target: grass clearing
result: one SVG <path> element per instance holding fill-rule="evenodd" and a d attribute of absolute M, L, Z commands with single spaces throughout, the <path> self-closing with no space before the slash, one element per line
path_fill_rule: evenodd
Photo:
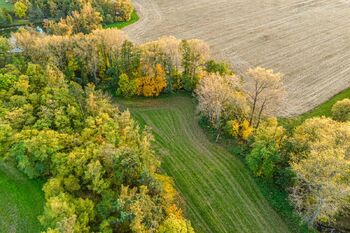
<path fill-rule="evenodd" d="M 181 194 L 183 198 L 187 217 L 191 220 L 196 232 L 233 232 L 286 233 L 290 232 L 287 225 L 273 209 L 264 197 L 249 172 L 240 159 L 228 152 L 223 147 L 211 142 L 200 127 L 195 112 L 195 105 L 188 95 L 165 96 L 154 99 L 147 99 L 143 98 L 118 100 L 122 107 L 129 108 L 133 115 L 141 124 L 151 126 L 156 139 L 156 147 L 162 156 L 162 167 L 167 174 L 174 178 L 176 188 Z"/>
<path fill-rule="evenodd" d="M 104 28 L 116 28 L 121 29 L 138 21 L 139 19 L 139 17 L 135 9 L 132 13 L 131 18 L 129 21 L 123 22 L 117 22 L 109 24 L 104 26 Z"/>
<path fill-rule="evenodd" d="M 5 0 L 0 0 L 0 8 L 3 8 L 9 10 L 13 10 L 14 6 L 12 3 L 8 2 Z"/>
<path fill-rule="evenodd" d="M 21 173 L 18 170 L 7 163 L 0 161 L 0 231 L 5 232 L 12 233 L 16 232 L 21 233 L 33 233 L 40 232 L 41 228 L 37 217 L 42 213 L 44 204 L 44 195 L 41 189 L 43 184 L 35 180 L 31 180 Z"/>

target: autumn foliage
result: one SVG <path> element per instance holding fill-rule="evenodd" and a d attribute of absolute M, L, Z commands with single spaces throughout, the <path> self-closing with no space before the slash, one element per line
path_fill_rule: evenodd
<path fill-rule="evenodd" d="M 350 179 L 349 175 L 350 165 L 350 161 L 348 155 L 350 148 L 350 122 L 336 122 L 327 118 L 313 118 L 306 121 L 296 129 L 293 138 L 293 142 L 297 150 L 292 152 L 291 160 L 292 158 L 291 166 L 297 177 L 296 185 L 293 187 L 291 197 L 300 213 L 304 216 L 308 223 L 312 225 L 316 222 L 332 222 L 337 214 L 338 214 L 347 207 L 350 194 Z"/>
<path fill-rule="evenodd" d="M 155 96 L 159 96 L 160 93 L 164 90 L 167 85 L 166 79 L 165 77 L 165 73 L 161 65 L 160 64 L 156 64 L 156 68 L 154 70 L 149 68 L 144 77 L 138 78 L 135 80 L 136 84 L 136 92 L 138 95 L 142 95 L 148 97 Z"/>
<path fill-rule="evenodd" d="M 344 121 L 350 121 L 350 99 L 346 98 L 334 104 L 331 110 L 332 114 L 332 117 L 334 120 L 346 122 Z"/>
<path fill-rule="evenodd" d="M 159 161 L 151 146 L 153 138 L 147 130 L 142 130 L 131 118 L 129 112 L 122 112 L 110 103 L 109 97 L 96 90 L 94 86 L 120 96 L 131 97 L 136 95 L 150 97 L 181 90 L 193 91 L 198 101 L 197 110 L 215 131 L 217 142 L 223 134 L 244 148 L 245 160 L 252 174 L 287 191 L 296 210 L 311 227 L 317 223 L 331 224 L 340 213 L 348 211 L 350 194 L 349 163 L 350 139 L 350 103 L 348 98 L 335 104 L 332 109 L 332 118 L 310 118 L 294 129 L 287 130 L 282 127 L 276 117 L 286 94 L 283 85 L 283 75 L 270 69 L 259 67 L 248 69 L 243 78 L 234 73 L 226 63 L 210 60 L 210 48 L 205 42 L 195 39 L 181 41 L 173 37 L 162 37 L 157 40 L 138 45 L 128 41 L 124 33 L 117 30 L 100 30 L 101 15 L 88 4 L 58 22 L 48 22 L 47 27 L 54 35 L 43 35 L 26 29 L 14 34 L 16 45 L 22 52 L 17 58 L 9 53 L 10 45 L 6 40 L 0 38 L 0 127 L 0 154 L 15 161 L 19 169 L 32 178 L 42 178 L 48 181 L 44 185 L 46 203 L 44 213 L 39 219 L 47 232 L 193 232 L 191 225 L 184 217 L 179 205 L 179 198 L 171 179 L 159 172 Z M 117 1 L 118 7 L 128 5 L 128 1 Z M 117 17 L 128 18 L 128 12 L 121 12 Z M 12 58 L 15 64 L 8 64 Z"/>
<path fill-rule="evenodd" d="M 46 201 L 43 213 L 39 218 L 45 232 L 51 233 L 62 232 L 167 232 L 172 229 L 182 232 L 193 232 L 191 225 L 184 217 L 178 205 L 179 199 L 171 178 L 159 173 L 160 163 L 151 145 L 153 138 L 148 130 L 141 130 L 137 123 L 133 121 L 128 111 L 123 112 L 110 102 L 110 97 L 95 89 L 94 85 L 89 84 L 82 88 L 79 84 L 65 80 L 64 74 L 58 69 L 50 64 L 45 67 L 35 64 L 29 64 L 19 68 L 15 65 L 9 64 L 0 69 L 0 144 L 1 156 L 13 161 L 21 171 L 31 178 L 40 178 L 46 181 L 43 188 Z M 157 77 L 162 75 L 159 65 Z"/>
<path fill-rule="evenodd" d="M 96 85 L 100 84 L 106 86 L 112 87 L 118 95 L 129 96 L 137 95 L 148 96 L 157 96 L 164 92 L 170 92 L 184 89 L 191 90 L 196 87 L 199 81 L 206 73 L 205 63 L 209 57 L 209 47 L 201 40 L 180 41 L 173 37 L 163 37 L 156 41 L 149 42 L 141 45 L 136 45 L 127 40 L 124 33 L 116 29 L 96 30 L 87 35 L 70 33 L 59 36 L 44 36 L 31 31 L 23 30 L 14 34 L 17 46 L 21 49 L 23 54 L 27 59 L 34 60 L 41 64 L 46 64 L 48 60 L 64 72 L 68 79 L 79 83 L 84 86 L 91 81 Z"/>

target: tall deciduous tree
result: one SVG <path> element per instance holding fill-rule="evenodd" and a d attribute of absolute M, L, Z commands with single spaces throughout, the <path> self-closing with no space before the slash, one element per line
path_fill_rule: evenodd
<path fill-rule="evenodd" d="M 185 233 L 194 233 L 194 229 L 191 226 L 187 220 L 181 218 L 177 218 L 173 216 L 170 216 L 169 218 L 165 220 L 163 224 L 161 225 L 159 229 L 159 233 L 180 233 L 178 232 Z"/>
<path fill-rule="evenodd" d="M 128 76 L 125 74 L 123 74 L 119 76 L 118 86 L 119 84 L 119 86 L 117 90 L 117 94 L 120 95 L 128 97 L 132 96 L 136 94 L 136 87 L 137 89 L 136 83 L 134 80 L 130 80 Z"/>
<path fill-rule="evenodd" d="M 157 64 L 155 68 L 154 69 L 150 68 L 147 69 L 146 75 L 142 77 L 135 80 L 136 81 L 137 91 L 138 95 L 148 96 L 149 97 L 154 96 L 158 96 L 165 88 L 167 84 L 164 70 L 160 64 Z"/>
<path fill-rule="evenodd" d="M 161 64 L 165 67 L 165 71 L 169 74 L 175 69 L 178 70 L 180 69 L 181 61 L 181 50 L 180 45 L 181 41 L 171 36 L 164 36 L 155 41 L 148 42 L 140 46 L 143 53 L 144 62 L 151 64 L 157 64 L 157 63 Z"/>
<path fill-rule="evenodd" d="M 279 105 L 283 100 L 285 93 L 283 86 L 282 80 L 283 76 L 281 73 L 274 73 L 273 70 L 260 67 L 255 67 L 257 68 L 247 70 L 247 74 L 252 80 L 252 87 L 248 89 L 248 96 L 250 97 L 251 109 L 250 117 L 249 121 L 251 126 L 258 127 L 260 123 L 261 117 L 266 114 L 273 114 L 275 110 L 279 107 Z"/>
<path fill-rule="evenodd" d="M 245 95 L 242 90 L 241 83 L 240 79 L 236 76 L 222 76 L 218 74 L 208 74 L 208 75 L 200 79 L 199 84 L 195 92 L 198 99 L 198 110 L 206 116 L 217 130 L 217 139 L 219 138 L 222 125 L 224 119 L 227 120 L 230 118 L 238 120 L 241 122 L 245 119 L 246 115 L 249 110 L 248 103 Z"/>
<path fill-rule="evenodd" d="M 208 45 L 204 41 L 197 39 L 193 39 L 191 40 L 186 40 L 182 41 L 181 45 L 182 57 L 182 64 L 183 72 L 184 86 L 186 90 L 193 90 L 196 86 L 200 77 L 198 77 L 199 72 L 201 68 L 205 65 L 205 62 L 209 59 L 210 53 L 210 49 Z"/>
<path fill-rule="evenodd" d="M 131 0 L 118 0 L 114 1 L 114 12 L 116 20 L 117 21 L 129 21 L 131 18 L 132 13 L 134 9 Z"/>
<path fill-rule="evenodd" d="M 324 118 L 314 118 L 308 120 L 296 129 L 294 136 L 293 136 L 295 151 L 292 155 L 292 161 L 291 166 L 297 177 L 296 183 L 292 190 L 291 198 L 295 204 L 298 210 L 305 218 L 311 226 L 317 221 L 326 222 L 332 221 L 337 213 L 347 206 L 350 195 L 350 161 L 349 157 L 350 145 L 350 122 L 343 123 Z"/>
<path fill-rule="evenodd" d="M 49 21 L 46 23 L 46 27 L 50 33 L 58 35 L 68 35 L 80 33 L 88 34 L 94 30 L 102 28 L 101 22 L 102 24 L 102 18 L 99 12 L 92 7 L 90 3 L 86 3 L 80 11 L 74 11 L 64 19 L 62 19 L 58 22 Z"/>

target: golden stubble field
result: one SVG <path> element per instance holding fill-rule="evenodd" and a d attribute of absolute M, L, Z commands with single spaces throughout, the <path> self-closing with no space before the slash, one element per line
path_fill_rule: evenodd
<path fill-rule="evenodd" d="M 223 58 L 231 62 L 236 72 L 241 74 L 249 67 L 260 65 L 281 72 L 285 74 L 285 86 L 289 93 L 285 103 L 280 110 L 280 115 L 284 116 L 297 114 L 305 112 L 328 99 L 337 93 L 350 86 L 350 0 L 334 0 L 330 1 L 320 0 L 133 0 L 141 18 L 139 22 L 125 29 L 130 39 L 136 42 L 142 42 L 152 40 L 164 35 L 173 35 L 180 39 L 197 38 L 207 41 L 212 48 L 214 55 L 218 58 Z"/>

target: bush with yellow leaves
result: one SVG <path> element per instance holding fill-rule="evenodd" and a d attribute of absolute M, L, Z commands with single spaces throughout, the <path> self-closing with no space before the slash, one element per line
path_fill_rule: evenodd
<path fill-rule="evenodd" d="M 148 97 L 155 96 L 159 96 L 160 93 L 165 89 L 167 85 L 166 77 L 164 70 L 160 64 L 157 64 L 155 70 L 149 69 L 146 75 L 142 77 L 135 80 L 137 88 L 136 87 L 136 92 L 138 95 L 142 95 Z"/>
<path fill-rule="evenodd" d="M 237 120 L 232 120 L 227 122 L 227 126 L 229 134 L 234 137 L 244 141 L 247 141 L 252 134 L 253 132 L 253 128 L 249 125 L 249 121 L 245 119 L 241 122 L 240 122 Z"/>

